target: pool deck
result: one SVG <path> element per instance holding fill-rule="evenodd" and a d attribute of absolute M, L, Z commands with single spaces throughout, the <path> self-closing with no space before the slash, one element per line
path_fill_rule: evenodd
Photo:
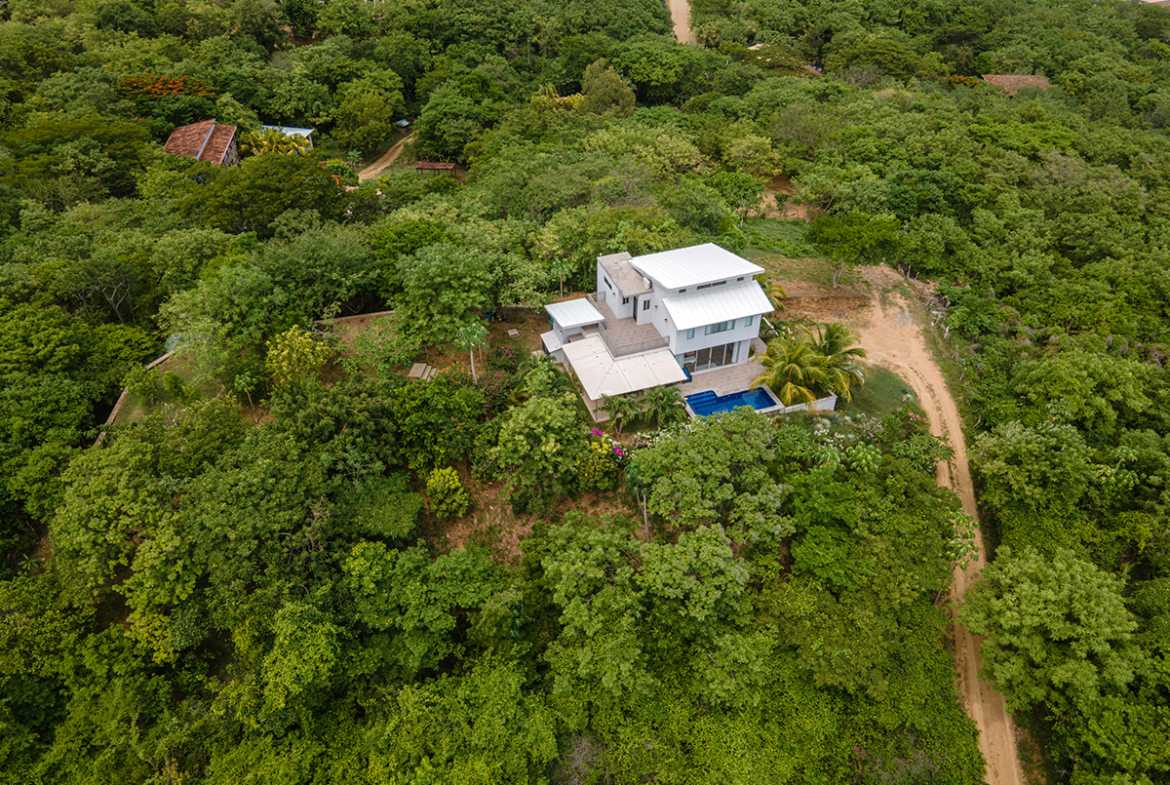
<path fill-rule="evenodd" d="M 764 370 L 755 356 L 750 361 L 694 374 L 692 380 L 675 386 L 684 397 L 707 391 L 713 391 L 722 396 L 748 389 L 751 383 Z M 773 392 L 769 390 L 769 396 L 776 400 L 776 405 L 758 411 L 762 414 L 787 414 L 799 411 L 831 411 L 835 409 L 837 395 L 833 394 L 817 400 L 813 405 L 800 404 L 784 407 Z M 692 417 L 696 415 L 688 403 L 687 410 Z"/>
<path fill-rule="evenodd" d="M 684 397 L 704 391 L 716 391 L 720 396 L 748 389 L 752 380 L 759 376 L 764 370 L 754 357 L 747 362 L 734 364 L 694 374 L 691 381 L 678 384 L 676 388 Z"/>

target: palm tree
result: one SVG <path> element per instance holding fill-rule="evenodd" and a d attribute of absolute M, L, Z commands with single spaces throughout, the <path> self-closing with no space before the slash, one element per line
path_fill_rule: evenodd
<path fill-rule="evenodd" d="M 644 399 L 647 405 L 647 411 L 655 416 L 659 430 L 666 424 L 680 420 L 686 417 L 685 400 L 679 391 L 673 387 L 658 386 L 644 391 Z"/>
<path fill-rule="evenodd" d="M 610 414 L 616 432 L 620 435 L 626 416 L 641 412 L 642 408 L 641 401 L 623 396 L 606 396 L 602 395 L 602 404 L 597 408 Z"/>
<path fill-rule="evenodd" d="M 768 342 L 766 351 L 760 361 L 765 371 L 750 383 L 753 390 L 764 384 L 774 390 L 784 405 L 789 406 L 799 402 L 811 405 L 817 400 L 812 388 L 825 381 L 826 376 L 821 356 L 809 340 L 776 338 Z"/>
<path fill-rule="evenodd" d="M 859 386 L 865 383 L 865 374 L 857 363 L 858 359 L 867 357 L 867 351 L 863 348 L 855 345 L 859 339 L 858 334 L 843 324 L 839 323 L 816 324 L 814 329 L 806 328 L 805 332 L 822 358 L 821 362 L 825 373 L 825 383 L 828 388 L 848 401 L 852 400 L 851 392 L 855 384 Z"/>
<path fill-rule="evenodd" d="M 769 301 L 772 306 L 774 311 L 779 312 L 786 311 L 786 307 L 783 301 L 789 298 L 786 290 L 781 283 L 774 281 L 770 281 L 766 291 Z"/>
<path fill-rule="evenodd" d="M 254 155 L 262 155 L 268 153 L 273 153 L 284 155 L 305 154 L 311 150 L 311 141 L 306 137 L 284 133 L 276 129 L 263 129 L 244 135 L 241 141 L 244 152 Z"/>

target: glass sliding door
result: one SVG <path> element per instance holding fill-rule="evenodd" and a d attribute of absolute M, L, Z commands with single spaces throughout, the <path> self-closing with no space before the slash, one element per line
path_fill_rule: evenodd
<path fill-rule="evenodd" d="M 737 343 L 730 343 L 698 350 L 694 354 L 693 359 L 689 356 L 685 358 L 684 365 L 689 368 L 693 368 L 693 372 L 700 372 L 732 364 L 735 362 Z"/>

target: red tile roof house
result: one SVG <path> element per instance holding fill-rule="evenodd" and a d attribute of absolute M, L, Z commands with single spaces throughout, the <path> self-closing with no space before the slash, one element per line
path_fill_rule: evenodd
<path fill-rule="evenodd" d="M 220 125 L 214 119 L 176 128 L 171 134 L 164 146 L 165 151 L 173 155 L 182 156 L 217 165 L 237 166 L 240 160 L 236 139 L 236 126 Z"/>

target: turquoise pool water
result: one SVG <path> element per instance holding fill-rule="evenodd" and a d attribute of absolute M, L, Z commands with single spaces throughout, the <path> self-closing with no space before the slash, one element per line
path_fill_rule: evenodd
<path fill-rule="evenodd" d="M 712 390 L 685 397 L 686 401 L 697 415 L 704 416 L 715 413 L 731 411 L 740 406 L 750 406 L 758 410 L 771 407 L 777 405 L 762 387 L 755 390 L 746 390 L 718 397 Z"/>

